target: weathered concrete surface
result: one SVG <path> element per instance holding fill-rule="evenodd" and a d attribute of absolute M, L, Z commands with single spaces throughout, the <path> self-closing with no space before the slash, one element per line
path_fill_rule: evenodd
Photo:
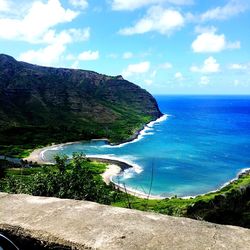
<path fill-rule="evenodd" d="M 106 206 L 90 202 L 71 200 L 52 198 L 36 197 L 27 195 L 13 195 L 0 193 L 0 231 L 3 229 L 11 229 L 16 234 L 28 235 L 36 239 L 72 247 L 72 249 L 107 249 L 158 249 L 217 249 L 238 249 L 250 249 L 250 230 L 238 227 L 230 226 L 225 226 L 183 218 L 179 218 L 125 209 Z"/>

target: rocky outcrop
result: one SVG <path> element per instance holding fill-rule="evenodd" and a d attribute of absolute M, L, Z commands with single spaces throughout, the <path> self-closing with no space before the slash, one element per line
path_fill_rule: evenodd
<path fill-rule="evenodd" d="M 250 249 L 250 230 L 238 227 L 218 225 L 206 222 L 193 220 L 186 218 L 180 218 L 161 215 L 152 213 L 112 207 L 97 204 L 91 202 L 53 198 L 37 197 L 26 195 L 15 195 L 0 193 L 0 231 L 9 237 L 22 249 L 42 249 L 69 249 L 167 249 L 233 249 Z"/>

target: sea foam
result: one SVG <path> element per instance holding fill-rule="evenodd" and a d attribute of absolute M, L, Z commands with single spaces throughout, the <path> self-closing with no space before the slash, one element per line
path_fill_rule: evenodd
<path fill-rule="evenodd" d="M 85 155 L 88 157 L 99 158 L 103 159 L 107 159 L 123 162 L 132 167 L 131 170 L 132 170 L 137 174 L 141 173 L 143 171 L 142 167 L 135 163 L 130 159 L 126 158 L 126 156 L 118 157 L 116 157 L 112 154 L 98 154 L 96 155 Z"/>
<path fill-rule="evenodd" d="M 153 132 L 149 132 L 149 131 L 153 131 L 154 129 L 153 127 L 157 124 L 158 124 L 165 121 L 171 115 L 165 114 L 164 115 L 157 119 L 157 120 L 149 122 L 149 123 L 145 125 L 143 129 L 140 131 L 138 135 L 134 140 L 123 143 L 117 145 L 113 145 L 107 144 L 108 145 L 103 145 L 100 147 L 113 148 L 120 148 L 132 143 L 135 143 L 141 140 L 146 136 L 149 135 L 153 135 Z"/>
<path fill-rule="evenodd" d="M 43 150 L 41 151 L 39 156 L 42 160 L 46 162 L 47 161 L 45 157 L 45 152 L 50 151 L 54 151 L 63 150 L 63 146 L 65 145 L 61 144 L 63 145 L 56 145 L 47 147 Z"/>

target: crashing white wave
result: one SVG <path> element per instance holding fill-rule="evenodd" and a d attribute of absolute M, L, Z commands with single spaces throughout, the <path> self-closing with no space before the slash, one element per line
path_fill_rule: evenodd
<path fill-rule="evenodd" d="M 147 127 L 151 128 L 156 124 L 160 123 L 166 120 L 170 115 L 166 114 L 164 114 L 164 115 L 157 119 L 158 120 L 152 121 L 146 125 Z"/>
<path fill-rule="evenodd" d="M 55 146 L 50 146 L 45 148 L 45 149 L 40 152 L 40 158 L 44 161 L 46 161 L 45 155 L 44 155 L 46 151 L 54 151 L 63 150 L 63 146 L 65 145 L 53 145 Z"/>
<path fill-rule="evenodd" d="M 123 179 L 129 179 L 133 177 L 134 176 L 134 172 L 133 169 L 128 169 L 124 170 L 124 172 L 122 174 Z"/>
<path fill-rule="evenodd" d="M 143 129 L 139 132 L 138 136 L 134 140 L 117 145 L 108 145 L 110 144 L 99 146 L 94 145 L 89 147 L 97 148 L 99 147 L 118 148 L 123 147 L 128 144 L 137 142 L 144 138 L 145 136 L 154 134 L 154 126 L 166 120 L 170 115 L 165 114 L 162 116 L 154 121 L 152 121 L 145 125 Z M 135 159 L 131 159 L 131 156 L 127 155 L 128 156 L 116 157 L 112 154 L 106 154 L 100 155 L 102 154 L 99 154 L 95 155 L 85 155 L 88 157 L 103 158 L 107 159 L 120 161 L 132 166 L 132 168 L 126 171 L 125 169 L 123 178 L 131 178 L 133 174 L 134 173 L 138 174 L 142 172 L 143 171 L 142 167 L 137 164 L 133 163 Z M 71 143 L 72 142 L 60 145 L 55 145 L 47 148 L 40 153 L 40 158 L 45 161 L 45 152 L 49 150 L 53 151 L 62 150 L 63 150 L 63 146 L 70 144 L 75 144 L 73 143 L 75 142 Z"/>
<path fill-rule="evenodd" d="M 114 154 L 106 154 L 100 155 L 102 154 L 99 154 L 95 155 L 86 155 L 86 157 L 100 158 L 105 159 L 113 160 L 123 162 L 131 166 L 132 167 L 131 170 L 132 170 L 137 174 L 141 173 L 143 171 L 142 167 L 135 163 L 130 159 L 127 159 L 129 158 L 125 156 L 119 157 L 115 157 Z M 135 159 L 134 156 L 133 159 Z"/>
<path fill-rule="evenodd" d="M 140 131 L 138 135 L 134 140 L 123 143 L 116 145 L 112 145 L 106 144 L 108 145 L 103 145 L 100 147 L 113 148 L 120 148 L 125 146 L 129 144 L 137 142 L 144 138 L 145 136 L 149 135 L 153 135 L 153 132 L 148 132 L 154 130 L 154 125 L 158 124 L 166 120 L 171 115 L 165 114 L 164 115 L 157 119 L 157 120 L 149 122 L 149 123 L 145 125 L 143 129 Z"/>

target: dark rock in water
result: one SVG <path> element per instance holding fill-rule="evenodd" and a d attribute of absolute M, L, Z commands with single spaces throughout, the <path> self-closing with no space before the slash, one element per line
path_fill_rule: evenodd
<path fill-rule="evenodd" d="M 159 117 L 162 115 L 159 109 L 156 101 L 149 93 L 138 86 L 125 80 L 120 76 L 115 77 L 104 75 L 91 71 L 61 68 L 43 67 L 22 62 L 19 62 L 10 56 L 1 54 L 0 57 L 0 144 L 4 145 L 9 143 L 9 139 L 20 140 L 20 143 L 30 142 L 32 141 L 36 144 L 40 144 L 42 139 L 44 143 L 106 137 L 116 142 L 128 139 L 131 136 L 146 123 Z"/>

